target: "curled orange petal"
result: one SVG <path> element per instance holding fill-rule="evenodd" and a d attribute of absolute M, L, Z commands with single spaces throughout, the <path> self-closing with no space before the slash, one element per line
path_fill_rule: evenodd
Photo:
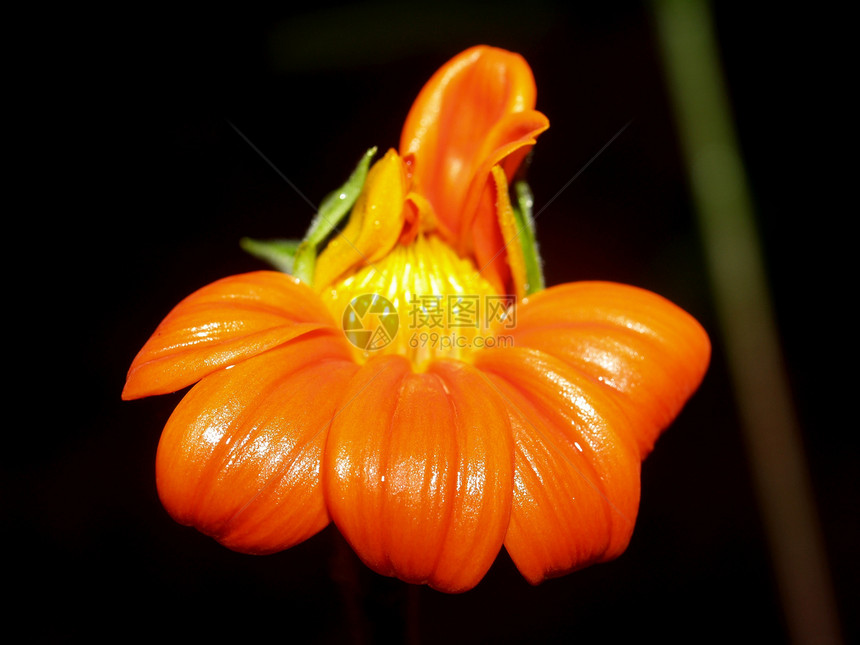
<path fill-rule="evenodd" d="M 158 491 L 163 504 L 177 522 L 193 526 L 233 550 L 258 554 L 278 551 L 299 543 L 328 525 L 329 519 L 320 483 L 320 463 L 330 422 L 340 400 L 340 392 L 357 369 L 340 339 L 325 332 L 306 336 L 207 377 L 188 392 L 169 419 L 159 445 L 156 467 Z"/>
<path fill-rule="evenodd" d="M 536 89 L 531 69 L 520 55 L 484 45 L 469 49 L 454 57 L 434 74 L 419 94 L 408 115 L 401 134 L 400 151 L 402 156 L 414 159 L 412 167 L 413 190 L 422 194 L 431 202 L 440 221 L 457 236 L 456 243 L 462 252 L 470 252 L 474 242 L 471 232 L 474 221 L 487 217 L 495 218 L 494 202 L 487 204 L 484 198 L 492 166 L 503 165 L 509 180 L 538 135 L 549 127 L 545 115 L 535 111 Z"/>
<path fill-rule="evenodd" d="M 228 277 L 203 287 L 180 302 L 163 320 L 135 358 L 129 370 L 121 398 L 128 400 L 176 391 L 194 383 L 213 371 L 262 352 L 317 329 L 333 327 L 334 323 L 327 309 L 312 290 L 296 279 L 278 272 L 261 271 Z"/>

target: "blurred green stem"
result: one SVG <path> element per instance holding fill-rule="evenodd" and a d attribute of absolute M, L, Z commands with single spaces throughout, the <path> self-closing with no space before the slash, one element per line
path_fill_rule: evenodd
<path fill-rule="evenodd" d="M 654 0 L 653 7 L 659 41 L 694 200 L 724 346 L 744 429 L 765 529 L 769 540 L 774 570 L 791 639 L 798 643 L 839 643 L 840 635 L 833 594 L 798 425 L 785 371 L 755 224 L 753 208 L 731 118 L 709 6 L 705 0 Z"/>

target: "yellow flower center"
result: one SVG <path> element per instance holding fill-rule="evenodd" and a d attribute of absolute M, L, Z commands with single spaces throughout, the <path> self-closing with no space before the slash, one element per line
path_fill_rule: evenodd
<path fill-rule="evenodd" d="M 358 360 L 362 362 L 379 353 L 396 353 L 409 358 L 418 371 L 430 360 L 443 357 L 464 358 L 471 350 L 495 346 L 504 341 L 494 330 L 503 329 L 510 321 L 513 297 L 497 293 L 470 260 L 459 257 L 454 249 L 437 236 L 420 234 L 410 245 L 397 244 L 386 256 L 321 290 L 321 296 L 355 348 Z"/>

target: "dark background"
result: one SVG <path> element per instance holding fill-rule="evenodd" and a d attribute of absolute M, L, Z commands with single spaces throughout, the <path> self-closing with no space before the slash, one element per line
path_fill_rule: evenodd
<path fill-rule="evenodd" d="M 648 4 L 563 8 L 559 3 L 315 4 L 307 8 L 252 11 L 248 6 L 196 14 L 143 8 L 39 15 L 23 23 L 8 102 L 20 109 L 8 127 L 20 142 L 10 188 L 21 194 L 7 238 L 11 258 L 8 289 L 10 409 L 24 408 L 7 420 L 2 499 L 14 596 L 10 617 L 37 610 L 25 623 L 33 639 L 59 642 L 126 637 L 264 638 L 290 642 L 347 642 L 359 629 L 368 642 L 405 642 L 408 634 L 428 643 L 613 642 L 641 637 L 669 642 L 784 642 L 788 638 L 734 400 Z M 169 519 L 156 497 L 153 463 L 160 430 L 181 394 L 123 404 L 119 398 L 127 366 L 164 314 L 186 294 L 218 278 L 263 266 L 239 250 L 239 237 L 300 237 L 314 212 L 301 195 L 316 203 L 344 179 L 367 147 L 397 147 L 401 124 L 417 92 L 433 71 L 462 49 L 482 42 L 522 52 L 538 79 L 538 107 L 552 122 L 538 144 L 529 177 L 539 210 L 627 123 L 627 129 L 539 216 L 537 223 L 548 284 L 596 278 L 635 284 L 664 294 L 703 321 L 715 344 L 712 365 L 704 383 L 644 465 L 641 514 L 630 548 L 620 559 L 531 588 L 503 552 L 480 586 L 464 595 L 449 596 L 378 577 L 345 552 L 333 528 L 286 552 L 261 558 L 235 554 Z M 782 343 L 845 634 L 856 637 L 857 530 L 856 457 L 848 443 L 857 421 L 842 414 L 852 383 L 837 371 L 849 361 L 852 289 L 843 286 L 836 244 L 847 209 L 835 201 L 841 166 L 825 149 L 841 141 L 837 39 L 828 37 L 839 17 L 723 6 L 715 14 L 734 116 L 750 179 Z"/>

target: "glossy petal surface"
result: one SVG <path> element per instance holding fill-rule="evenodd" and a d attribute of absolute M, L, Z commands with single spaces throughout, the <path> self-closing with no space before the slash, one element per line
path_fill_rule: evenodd
<path fill-rule="evenodd" d="M 176 391 L 194 383 L 213 371 L 253 356 L 314 330 L 334 327 L 330 314 L 314 292 L 296 279 L 277 272 L 261 271 L 228 277 L 201 288 L 178 304 L 165 318 L 135 358 L 129 371 L 123 394 L 124 400 Z"/>
<path fill-rule="evenodd" d="M 320 481 L 320 465 L 328 429 L 345 385 L 357 369 L 341 339 L 329 334 L 312 334 L 211 375 L 190 390 L 170 418 L 159 445 L 156 468 L 158 490 L 164 506 L 179 523 L 191 525 L 234 550 L 252 553 L 269 553 L 288 548 L 321 530 L 329 521 Z"/>
<path fill-rule="evenodd" d="M 659 433 L 669 425 L 701 382 L 710 359 L 710 344 L 706 333 L 693 317 L 669 301 L 651 292 L 632 286 L 603 282 L 578 282 L 553 287 L 532 296 L 517 310 L 517 327 L 512 332 L 515 346 L 534 348 L 558 358 L 589 377 L 614 394 L 617 402 L 632 419 L 636 442 L 643 458 L 649 453 Z"/>
<path fill-rule="evenodd" d="M 482 352 L 476 356 L 476 365 L 485 372 L 503 395 L 512 425 L 516 453 L 513 510 L 504 546 L 523 576 L 533 584 L 587 565 L 617 557 L 626 547 L 632 533 L 638 508 L 640 461 L 626 414 L 599 385 L 551 356 L 533 350 L 506 349 Z"/>
<path fill-rule="evenodd" d="M 326 493 L 333 520 L 362 559 L 375 571 L 416 583 L 425 583 L 450 593 L 471 588 L 481 579 L 502 546 L 510 512 L 513 450 L 508 422 L 497 394 L 474 368 L 455 361 L 438 361 L 425 373 L 414 373 L 405 359 L 394 355 L 369 361 L 352 382 L 343 407 L 332 425 L 325 460 Z"/>

